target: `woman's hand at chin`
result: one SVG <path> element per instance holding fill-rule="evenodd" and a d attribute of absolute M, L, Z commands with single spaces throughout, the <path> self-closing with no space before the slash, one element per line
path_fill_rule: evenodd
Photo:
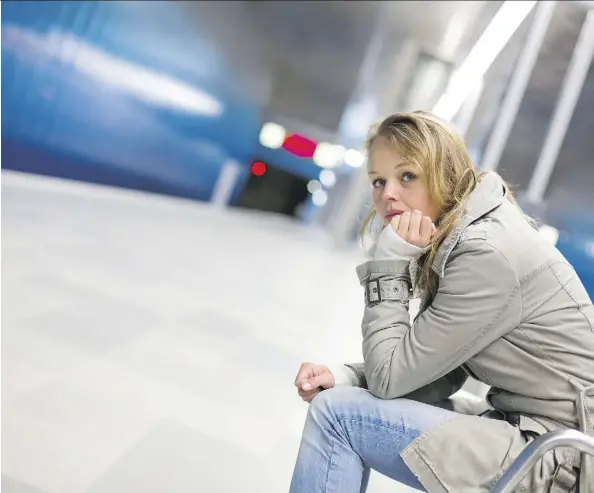
<path fill-rule="evenodd" d="M 412 212 L 407 211 L 393 218 L 390 222 L 389 226 L 402 238 L 407 242 L 421 248 L 425 248 L 429 243 L 433 234 L 437 230 L 430 217 L 422 215 L 421 211 L 416 210 Z"/>

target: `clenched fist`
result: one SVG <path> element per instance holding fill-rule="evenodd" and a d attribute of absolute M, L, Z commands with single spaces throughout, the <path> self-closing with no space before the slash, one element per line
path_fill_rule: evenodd
<path fill-rule="evenodd" d="M 416 210 L 412 212 L 407 211 L 399 215 L 394 216 L 390 221 L 390 225 L 399 236 L 409 243 L 418 247 L 423 248 L 428 245 L 432 236 L 436 229 L 430 217 L 422 215 L 421 211 Z"/>
<path fill-rule="evenodd" d="M 334 387 L 335 383 L 335 379 L 333 374 L 326 366 L 308 362 L 302 364 L 300 368 L 294 383 L 298 390 L 298 394 L 304 401 L 309 402 L 322 390 Z"/>

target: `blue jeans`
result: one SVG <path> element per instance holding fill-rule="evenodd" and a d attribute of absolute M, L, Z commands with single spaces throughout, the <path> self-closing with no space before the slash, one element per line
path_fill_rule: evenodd
<path fill-rule="evenodd" d="M 425 491 L 418 479 L 408 468 L 399 454 L 422 433 L 458 415 L 454 412 L 406 399 L 381 400 L 366 390 L 354 387 L 336 387 L 319 393 L 310 404 L 289 493 L 365 493 L 371 468 L 401 483 L 418 490 Z"/>

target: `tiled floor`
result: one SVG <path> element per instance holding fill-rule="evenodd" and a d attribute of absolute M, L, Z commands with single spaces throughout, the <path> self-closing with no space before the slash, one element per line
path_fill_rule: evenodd
<path fill-rule="evenodd" d="M 7 493 L 138 493 L 208 492 L 279 493 L 287 490 L 307 406 L 298 399 L 292 383 L 301 360 L 334 362 L 360 360 L 359 325 L 363 304 L 354 268 L 361 259 L 357 252 L 334 252 L 322 235 L 287 221 L 240 211 L 222 211 L 200 204 L 44 178 L 2 172 L 2 492 Z M 406 491 L 380 475 L 373 475 L 369 493 Z"/>

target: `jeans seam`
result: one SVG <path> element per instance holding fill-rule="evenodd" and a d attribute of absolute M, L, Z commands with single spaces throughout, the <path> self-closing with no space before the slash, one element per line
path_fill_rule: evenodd
<path fill-rule="evenodd" d="M 341 417 L 337 417 L 336 420 L 339 424 L 343 422 L 350 422 L 365 423 L 369 424 L 373 426 L 384 428 L 391 430 L 397 430 L 407 437 L 411 438 L 415 438 L 421 435 L 420 430 L 415 429 L 414 433 L 403 427 L 399 428 L 370 419 L 354 418 Z"/>
<path fill-rule="evenodd" d="M 331 465 L 332 467 L 332 462 L 335 452 L 334 453 L 336 440 L 333 436 L 332 438 L 332 447 L 330 452 L 330 456 L 328 461 L 328 465 L 326 471 L 324 485 L 325 483 L 325 493 L 328 493 L 329 480 L 329 476 Z"/>
<path fill-rule="evenodd" d="M 371 419 L 348 417 L 343 416 L 341 417 L 336 417 L 336 423 L 340 425 L 344 424 L 348 422 L 364 423 L 373 427 L 385 429 L 399 433 L 405 442 L 406 442 L 402 448 L 402 452 L 423 433 L 416 428 L 398 427 Z M 331 466 L 334 453 L 334 446 L 337 439 L 332 436 L 332 444 L 331 455 L 327 471 L 326 485 L 326 489 L 325 493 L 329 493 L 328 488 L 329 471 Z M 353 450 L 358 456 L 364 467 L 366 467 L 362 457 L 360 456 Z M 409 469 L 412 472 L 407 463 L 402 459 L 404 467 Z M 343 428 L 346 435 L 348 435 L 348 431 Z"/>

